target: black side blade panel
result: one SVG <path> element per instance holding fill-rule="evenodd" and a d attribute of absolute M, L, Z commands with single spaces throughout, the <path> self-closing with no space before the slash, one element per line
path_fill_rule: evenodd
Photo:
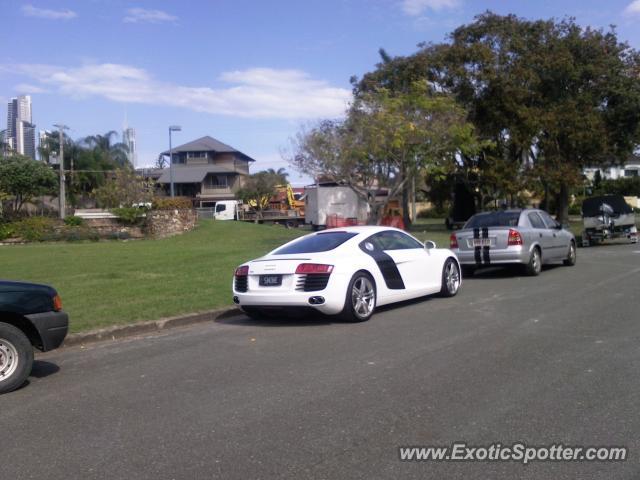
<path fill-rule="evenodd" d="M 481 248 L 480 246 L 476 246 L 475 248 L 474 246 L 474 258 L 477 265 L 481 265 Z M 473 231 L 473 238 L 475 239 L 479 239 L 480 237 L 480 229 L 478 228 L 474 228 Z"/>
<path fill-rule="evenodd" d="M 384 279 L 387 288 L 392 289 L 405 289 L 405 285 L 398 269 L 392 257 L 387 254 L 383 251 L 376 249 L 372 251 L 368 250 L 364 247 L 365 240 L 359 244 L 360 249 L 366 254 L 372 257 L 375 261 Z"/>

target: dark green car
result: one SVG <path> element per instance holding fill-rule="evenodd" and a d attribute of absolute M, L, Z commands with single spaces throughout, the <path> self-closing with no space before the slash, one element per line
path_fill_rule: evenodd
<path fill-rule="evenodd" d="M 30 283 L 0 280 L 0 394 L 12 391 L 21 386 L 30 374 L 34 357 L 34 347 L 42 351 L 48 351 L 59 347 L 65 339 L 68 329 L 68 316 L 62 309 L 62 303 L 57 291 L 50 286 Z"/>

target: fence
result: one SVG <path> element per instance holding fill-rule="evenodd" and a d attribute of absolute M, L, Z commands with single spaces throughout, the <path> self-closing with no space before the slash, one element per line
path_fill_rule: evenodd
<path fill-rule="evenodd" d="M 214 217 L 215 212 L 215 208 L 211 207 L 209 208 L 196 208 L 197 218 L 200 219 L 213 219 Z"/>

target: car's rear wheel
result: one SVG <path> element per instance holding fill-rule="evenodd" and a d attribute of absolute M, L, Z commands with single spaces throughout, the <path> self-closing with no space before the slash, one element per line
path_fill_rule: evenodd
<path fill-rule="evenodd" d="M 33 363 L 33 349 L 28 339 L 25 334 L 14 326 L 4 323 L 0 323 L 0 394 L 9 392 L 18 388 L 24 383 L 31 371 Z"/>
<path fill-rule="evenodd" d="M 457 292 L 461 283 L 461 279 L 460 270 L 456 261 L 452 258 L 447 258 L 443 267 L 441 288 L 440 295 L 446 297 L 453 297 Z"/>
<path fill-rule="evenodd" d="M 571 241 L 570 243 L 569 250 L 567 258 L 562 262 L 566 266 L 573 266 L 576 264 L 577 258 L 576 246 L 575 242 Z"/>
<path fill-rule="evenodd" d="M 530 259 L 528 263 L 525 267 L 525 273 L 530 276 L 536 276 L 540 274 L 542 266 L 542 259 L 539 248 L 534 248 L 531 254 Z"/>
<path fill-rule="evenodd" d="M 366 272 L 362 271 L 356 273 L 352 278 L 347 289 L 345 303 L 341 316 L 343 320 L 351 322 L 360 322 L 368 320 L 373 314 L 376 306 L 376 289 L 374 279 Z"/>

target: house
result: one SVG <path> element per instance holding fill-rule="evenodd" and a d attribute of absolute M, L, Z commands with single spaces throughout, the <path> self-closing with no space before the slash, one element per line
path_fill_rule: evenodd
<path fill-rule="evenodd" d="M 173 177 L 175 195 L 191 197 L 197 207 L 213 207 L 217 201 L 236 199 L 235 193 L 243 186 L 245 176 L 249 175 L 249 164 L 255 160 L 247 155 L 209 136 L 206 136 L 172 149 Z M 170 189 L 171 176 L 169 168 L 164 168 L 157 181 L 168 193 Z M 169 150 L 159 154 L 168 158 Z"/>
<path fill-rule="evenodd" d="M 621 165 L 611 166 L 607 168 L 594 168 L 588 167 L 584 169 L 584 173 L 587 178 L 592 181 L 594 180 L 596 171 L 600 170 L 601 177 L 604 179 L 616 179 L 624 177 L 632 177 L 640 175 L 640 155 L 632 155 Z"/>

